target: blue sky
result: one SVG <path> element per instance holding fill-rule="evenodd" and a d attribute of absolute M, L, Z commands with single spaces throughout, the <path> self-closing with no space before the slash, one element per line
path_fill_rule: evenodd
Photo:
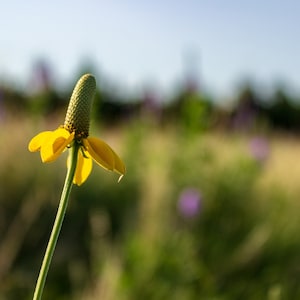
<path fill-rule="evenodd" d="M 22 1 L 10 0 L 1 5 L 0 32 L 1 43 L 0 52 L 0 78 L 14 79 L 23 83 L 28 81 L 35 59 L 45 59 L 51 63 L 58 82 L 68 82 L 73 79 L 82 61 L 86 59 L 94 63 L 96 69 L 130 88 L 134 88 L 150 82 L 166 90 L 173 88 L 178 79 L 190 68 L 199 75 L 200 82 L 213 94 L 225 94 L 233 90 L 237 83 L 249 78 L 262 85 L 269 85 L 283 80 L 300 92 L 299 56 L 300 52 L 300 1 L 256 0 L 209 0 L 204 1 L 196 0 L 178 1 L 164 0 L 141 1 L 134 0 L 98 1 L 94 0 L 76 1 L 53 0 L 48 2 L 33 0 Z"/>

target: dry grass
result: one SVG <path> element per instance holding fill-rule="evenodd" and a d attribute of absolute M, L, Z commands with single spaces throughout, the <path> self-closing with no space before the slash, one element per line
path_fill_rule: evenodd
<path fill-rule="evenodd" d="M 299 161 L 300 157 L 300 140 L 295 138 L 291 138 L 282 136 L 272 139 L 271 144 L 271 154 L 269 160 L 268 160 L 261 178 L 261 184 L 266 188 L 276 185 L 282 188 L 292 196 L 296 196 L 300 194 L 300 165 Z"/>

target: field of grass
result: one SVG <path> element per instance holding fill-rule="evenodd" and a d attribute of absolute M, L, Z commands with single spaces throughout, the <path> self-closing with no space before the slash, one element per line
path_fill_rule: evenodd
<path fill-rule="evenodd" d="M 176 125 L 162 126 L 136 120 L 113 128 L 94 123 L 91 129 L 91 134 L 102 138 L 109 143 L 124 160 L 127 167 L 127 174 L 118 185 L 116 175 L 105 171 L 94 165 L 93 171 L 87 182 L 80 187 L 73 188 L 69 205 L 44 292 L 44 299 L 101 299 L 105 300 L 154 299 L 212 299 L 217 300 L 246 299 L 300 299 L 300 218 L 300 166 L 299 162 L 300 139 L 282 134 L 263 136 L 217 131 L 188 135 Z M 31 299 L 42 259 L 54 219 L 66 171 L 66 153 L 52 164 L 42 164 L 38 153 L 28 153 L 27 145 L 32 136 L 41 131 L 54 129 L 60 124 L 59 117 L 48 120 L 19 118 L 14 117 L 1 120 L 0 193 L 0 299 Z"/>

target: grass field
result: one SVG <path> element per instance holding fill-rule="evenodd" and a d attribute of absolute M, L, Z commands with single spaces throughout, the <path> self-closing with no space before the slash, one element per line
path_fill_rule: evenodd
<path fill-rule="evenodd" d="M 74 187 L 66 217 L 45 288 L 45 299 L 241 299 L 299 299 L 300 261 L 299 217 L 300 173 L 299 155 L 300 151 L 300 140 L 295 136 L 274 133 L 262 136 L 221 131 L 211 131 L 187 136 L 177 125 L 162 126 L 136 120 L 113 128 L 92 124 L 91 134 L 103 138 L 120 154 L 127 166 L 127 174 L 118 185 L 116 176 L 101 169 L 95 165 L 88 181 L 80 187 Z M 59 117 L 46 121 L 14 117 L 2 120 L 0 168 L 1 183 L 0 210 L 0 299 L 30 299 L 53 222 L 66 170 L 65 155 L 52 164 L 41 164 L 39 154 L 28 153 L 27 145 L 32 136 L 41 131 L 54 129 L 60 124 Z"/>

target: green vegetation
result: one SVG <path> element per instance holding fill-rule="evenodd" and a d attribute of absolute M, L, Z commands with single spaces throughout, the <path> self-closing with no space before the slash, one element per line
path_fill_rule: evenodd
<path fill-rule="evenodd" d="M 237 94 L 230 108 L 217 106 L 213 100 L 190 82 L 183 86 L 169 99 L 160 99 L 154 91 L 150 90 L 134 99 L 101 84 L 96 96 L 90 135 L 102 138 L 121 156 L 127 166 L 127 173 L 118 185 L 116 175 L 95 167 L 88 179 L 81 187 L 73 187 L 67 212 L 48 276 L 43 299 L 101 300 L 180 299 L 231 300 L 235 299 L 258 300 L 300 299 L 300 259 L 299 218 L 300 170 L 299 160 L 300 144 L 297 134 L 300 124 L 299 96 L 291 95 L 282 87 L 278 87 L 273 93 L 260 95 L 252 86 L 246 85 Z M 8 86 L 0 85 L 0 137 L 2 141 L 0 166 L 0 300 L 31 299 L 41 263 L 53 223 L 66 172 L 66 152 L 55 163 L 41 164 L 39 155 L 32 155 L 27 149 L 29 140 L 41 130 L 55 130 L 62 122 L 71 92 L 57 93 L 50 83 L 44 81 L 33 93 L 25 93 Z"/>
<path fill-rule="evenodd" d="M 221 130 L 187 131 L 186 123 L 157 124 L 144 117 L 134 119 L 122 125 L 112 127 L 94 122 L 92 128 L 97 131 L 91 133 L 103 138 L 119 152 L 127 166 L 127 174 L 118 185 L 115 174 L 106 175 L 104 170 L 95 168 L 86 183 L 79 188 L 74 185 L 64 224 L 50 270 L 44 294 L 44 299 L 214 299 L 222 300 L 241 299 L 298 299 L 300 295 L 299 281 L 300 245 L 299 233 L 300 229 L 299 216 L 300 171 L 297 162 L 300 151 L 300 143 L 294 138 L 272 134 L 267 137 L 256 137 L 252 134 L 231 133 Z M 58 162 L 46 166 L 40 163 L 40 158 L 27 152 L 27 144 L 38 128 L 53 129 L 54 119 L 62 119 L 62 115 L 52 116 L 46 120 L 40 116 L 30 120 L 24 117 L 8 117 L 2 120 L 0 170 L 1 183 L 0 212 L 0 299 L 31 299 L 40 265 L 53 222 L 66 170 L 65 157 L 59 158 Z"/>

